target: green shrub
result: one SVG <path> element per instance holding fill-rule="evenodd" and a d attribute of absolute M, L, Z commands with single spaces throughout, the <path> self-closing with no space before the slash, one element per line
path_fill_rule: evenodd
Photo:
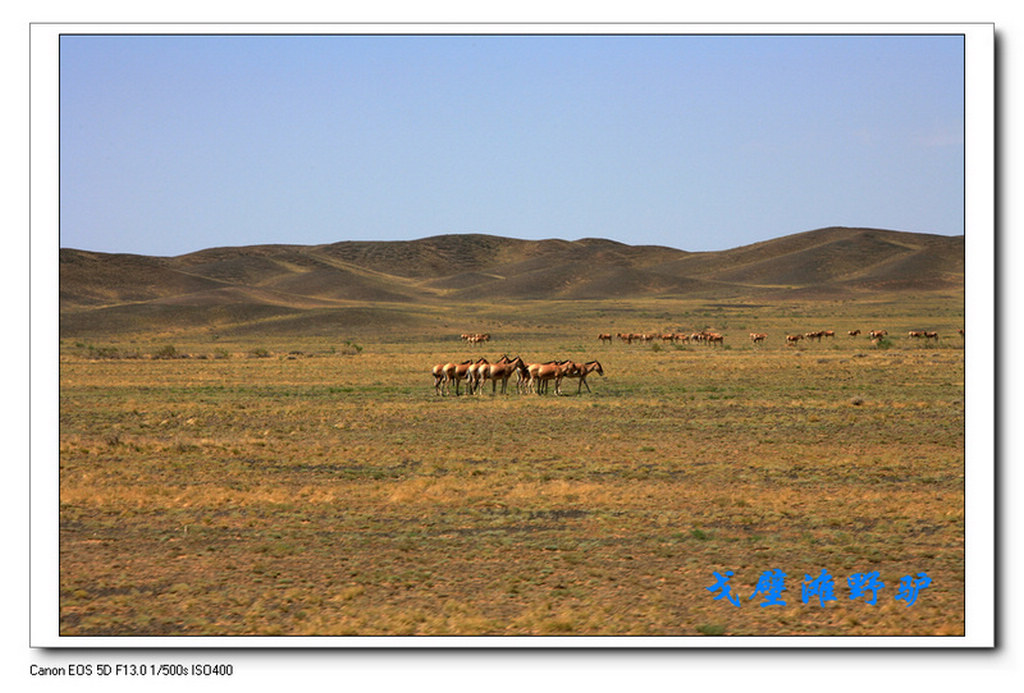
<path fill-rule="evenodd" d="M 100 347 L 89 345 L 87 352 L 88 357 L 92 359 L 116 359 L 121 358 L 121 354 L 117 348 L 112 346 Z"/>
<path fill-rule="evenodd" d="M 703 635 L 708 635 L 712 636 L 723 635 L 725 632 L 725 628 L 723 625 L 713 624 L 704 624 L 696 627 L 696 630 Z"/>
<path fill-rule="evenodd" d="M 173 359 L 179 357 L 179 353 L 173 345 L 166 345 L 153 352 L 152 357 L 155 359 Z"/>

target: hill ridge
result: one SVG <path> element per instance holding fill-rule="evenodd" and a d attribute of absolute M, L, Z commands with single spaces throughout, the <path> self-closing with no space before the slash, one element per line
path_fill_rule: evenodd
<path fill-rule="evenodd" d="M 222 324 L 236 314 L 239 322 L 338 306 L 389 307 L 386 315 L 436 313 L 452 301 L 589 300 L 675 296 L 699 298 L 782 295 L 788 290 L 804 299 L 857 295 L 886 290 L 917 291 L 963 291 L 964 237 L 853 227 L 834 226 L 792 234 L 719 251 L 692 252 L 661 245 L 632 245 L 604 238 L 526 240 L 486 234 L 443 234 L 407 241 L 342 241 L 312 245 L 278 244 L 212 247 L 169 258 L 60 248 L 60 305 L 62 334 L 79 334 L 82 330 L 119 331 L 126 325 L 153 327 L 173 309 L 189 314 L 180 318 L 189 325 Z M 371 310 L 364 315 L 384 315 Z"/>

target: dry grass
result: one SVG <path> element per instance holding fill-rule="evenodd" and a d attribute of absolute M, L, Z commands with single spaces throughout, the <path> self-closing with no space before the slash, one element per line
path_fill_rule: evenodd
<path fill-rule="evenodd" d="M 359 349 L 333 349 L 321 340 L 262 342 L 270 358 L 248 358 L 253 343 L 178 339 L 177 351 L 193 354 L 225 350 L 229 357 L 201 359 L 91 359 L 71 342 L 62 348 L 60 429 L 61 631 L 65 635 L 233 634 L 336 635 L 404 634 L 671 635 L 958 635 L 964 628 L 964 362 L 959 336 L 928 347 L 896 339 L 890 349 L 874 349 L 865 338 L 787 348 L 780 338 L 786 329 L 885 325 L 894 335 L 927 319 L 949 335 L 959 319 L 956 306 L 923 302 L 902 307 L 853 307 L 833 321 L 807 307 L 719 310 L 651 302 L 635 307 L 605 302 L 557 329 L 563 305 L 532 321 L 545 326 L 528 335 L 522 324 L 483 349 L 470 349 L 453 337 L 361 339 Z M 449 357 L 506 353 L 540 357 L 600 358 L 607 377 L 590 377 L 591 395 L 435 397 L 429 367 Z M 727 330 L 727 349 L 598 345 L 596 331 L 640 328 L 674 323 Z M 748 599 L 761 573 L 772 568 L 788 573 L 786 607 L 761 608 Z M 824 569 L 836 577 L 836 600 L 825 608 L 800 602 L 800 582 Z M 878 570 L 885 585 L 876 607 L 848 599 L 847 575 Z M 925 570 L 934 582 L 910 609 L 893 599 L 900 577 Z M 743 604 L 739 609 L 712 598 L 713 571 L 730 571 Z M 778 336 L 765 348 L 753 348 L 744 337 L 758 327 Z M 137 345 L 146 353 L 163 341 Z"/>

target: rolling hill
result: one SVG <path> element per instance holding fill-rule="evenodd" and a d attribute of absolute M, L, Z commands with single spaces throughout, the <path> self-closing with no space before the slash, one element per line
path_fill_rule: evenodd
<path fill-rule="evenodd" d="M 183 327 L 251 334 L 260 330 L 333 333 L 353 325 L 415 325 L 427 322 L 446 308 L 467 303 L 554 300 L 571 301 L 656 297 L 727 299 L 756 296 L 763 300 L 855 297 L 880 292 L 962 292 L 964 280 L 964 238 L 872 229 L 834 227 L 800 233 L 719 252 L 690 252 L 662 246 L 632 246 L 605 239 L 531 241 L 477 234 L 437 236 L 410 241 L 365 242 L 349 241 L 313 246 L 277 245 L 213 248 L 170 258 L 61 249 L 59 260 L 61 336 L 113 334 Z"/>

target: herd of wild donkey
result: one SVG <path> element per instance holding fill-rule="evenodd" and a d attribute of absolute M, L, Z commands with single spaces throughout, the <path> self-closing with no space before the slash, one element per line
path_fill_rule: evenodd
<path fill-rule="evenodd" d="M 441 395 L 449 394 L 453 385 L 456 396 L 460 395 L 460 384 L 465 381 L 467 394 L 480 393 L 486 381 L 490 380 L 492 384 L 492 394 L 496 393 L 498 382 L 501 381 L 501 393 L 506 393 L 509 379 L 515 374 L 517 392 L 528 392 L 545 393 L 550 382 L 554 381 L 554 393 L 560 395 L 561 380 L 568 378 L 578 380 L 577 395 L 584 386 L 590 391 L 590 386 L 586 382 L 587 377 L 592 371 L 604 376 L 603 368 L 597 360 L 584 363 L 577 363 L 569 360 L 540 363 L 526 363 L 519 355 L 513 359 L 504 354 L 498 361 L 491 363 L 484 358 L 457 363 L 451 362 L 434 365 L 433 370 L 435 393 Z"/>
<path fill-rule="evenodd" d="M 514 358 L 504 355 L 493 364 L 484 358 L 437 364 L 433 368 L 435 395 L 448 395 L 454 386 L 455 396 L 460 395 L 460 386 L 464 381 L 467 394 L 480 393 L 488 380 L 492 385 L 492 394 L 496 393 L 499 380 L 502 394 L 506 393 L 508 381 L 515 375 L 517 392 L 531 392 L 542 394 L 547 392 L 549 383 L 554 382 L 555 395 L 561 395 L 561 381 L 566 378 L 578 380 L 577 395 L 585 387 L 591 391 L 585 379 L 592 372 L 604 375 L 603 367 L 598 360 L 581 363 L 567 360 L 538 363 L 527 363 L 519 356 Z M 675 343 L 700 343 L 712 346 L 724 345 L 724 335 L 707 330 L 693 333 L 618 333 L 614 336 L 626 344 L 647 343 L 657 340 Z M 822 330 L 786 336 L 787 345 L 792 346 L 805 339 L 820 341 L 824 338 L 835 338 L 834 330 Z M 913 330 L 906 333 L 909 339 L 939 340 L 938 332 Z M 473 344 L 490 341 L 490 334 L 461 334 L 462 340 Z M 875 346 L 888 336 L 887 330 L 869 330 L 868 337 Z M 764 333 L 750 333 L 749 337 L 754 345 L 765 342 L 768 336 Z M 597 338 L 602 343 L 614 341 L 611 333 L 600 333 Z M 856 329 L 847 332 L 849 337 L 858 337 L 862 331 Z M 962 338 L 965 331 L 961 328 L 957 331 Z"/>

